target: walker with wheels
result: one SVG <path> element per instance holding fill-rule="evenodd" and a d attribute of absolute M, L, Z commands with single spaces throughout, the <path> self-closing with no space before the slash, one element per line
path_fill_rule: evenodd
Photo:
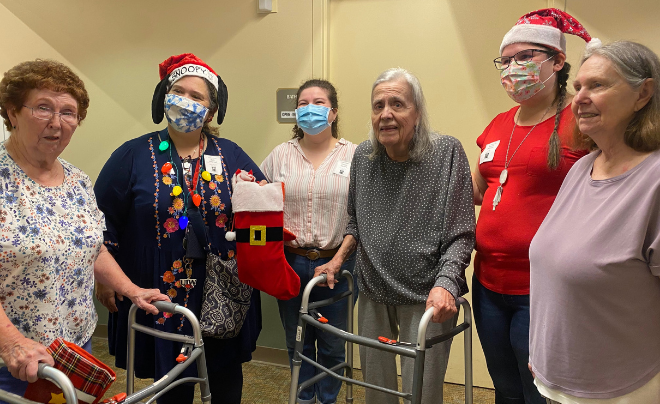
<path fill-rule="evenodd" d="M 383 337 L 372 339 L 353 334 L 353 313 L 354 309 L 353 288 L 353 275 L 344 269 L 339 276 L 347 278 L 349 290 L 326 300 L 309 303 L 309 296 L 313 288 L 320 283 L 325 283 L 327 279 L 325 274 L 313 278 L 304 289 L 297 330 L 296 341 L 292 363 L 292 377 L 289 395 L 289 404 L 296 404 L 300 393 L 306 388 L 313 385 L 325 377 L 333 377 L 346 383 L 346 403 L 353 403 L 352 386 L 357 385 L 404 398 L 414 404 L 421 404 L 424 365 L 426 350 L 434 345 L 448 340 L 460 333 L 464 332 L 465 384 L 465 404 L 472 404 L 473 400 L 471 309 L 469 303 L 463 298 L 457 298 L 457 306 L 459 310 L 463 307 L 464 321 L 445 334 L 426 338 L 427 327 L 433 316 L 433 307 L 426 310 L 419 324 L 416 346 L 412 344 L 396 341 Z M 412 392 L 403 392 L 353 379 L 353 343 L 389 352 L 414 359 Z M 302 354 L 307 324 L 347 341 L 345 361 L 329 369 Z M 344 298 L 348 299 L 347 332 L 327 324 L 316 309 L 329 305 Z M 301 366 L 304 361 L 322 372 L 298 385 Z M 344 368 L 347 376 L 342 376 L 337 372 Z"/>
<path fill-rule="evenodd" d="M 192 336 L 169 333 L 138 324 L 135 320 L 138 307 L 134 305 L 129 309 L 127 356 L 127 387 L 126 392 L 100 402 L 100 403 L 123 404 L 130 404 L 139 403 L 150 404 L 173 388 L 184 383 L 199 383 L 202 403 L 211 403 L 211 397 L 207 374 L 204 347 L 199 321 L 189 309 L 170 302 L 157 301 L 152 303 L 159 311 L 175 314 L 181 314 L 191 322 L 193 332 Z M 135 331 L 138 331 L 159 338 L 183 343 L 182 354 L 177 359 L 177 364 L 164 376 L 150 385 L 136 392 L 134 390 Z M 78 400 L 74 386 L 67 376 L 59 370 L 44 364 L 39 364 L 38 377 L 49 380 L 56 384 L 62 391 L 67 404 L 78 404 Z M 0 390 L 0 400 L 13 404 L 40 404 L 31 400 Z M 176 381 L 176 378 L 194 362 L 197 366 L 198 377 L 186 377 Z M 5 365 L 0 360 L 0 367 Z M 147 401 L 140 401 L 151 396 Z"/>

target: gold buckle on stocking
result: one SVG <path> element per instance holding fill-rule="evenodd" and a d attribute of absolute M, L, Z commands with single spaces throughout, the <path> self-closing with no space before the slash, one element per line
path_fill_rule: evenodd
<path fill-rule="evenodd" d="M 250 245 L 265 246 L 266 244 L 266 226 L 262 225 L 250 225 L 250 236 L 249 243 Z M 255 237 L 257 232 L 258 232 L 259 239 Z"/>

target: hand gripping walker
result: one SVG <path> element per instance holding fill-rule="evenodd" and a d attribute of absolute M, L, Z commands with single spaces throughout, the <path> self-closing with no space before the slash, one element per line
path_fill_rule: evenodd
<path fill-rule="evenodd" d="M 54 368 L 43 363 L 40 363 L 38 367 L 38 372 L 37 374 L 40 379 L 47 379 L 53 382 L 62 390 L 66 403 L 73 404 L 79 404 L 73 384 L 64 373 Z M 0 400 L 13 404 L 40 404 L 30 400 L 26 399 L 20 396 L 1 390 L 0 391 Z M 0 359 L 0 368 L 5 366 L 4 362 Z"/>
<path fill-rule="evenodd" d="M 465 404 L 473 404 L 471 309 L 469 303 L 463 298 L 457 298 L 457 308 L 464 307 L 464 322 L 451 329 L 447 334 L 426 338 L 427 327 L 433 316 L 433 308 L 429 308 L 422 317 L 418 330 L 418 337 L 416 347 L 408 347 L 401 343 L 383 337 L 372 339 L 352 334 L 354 302 L 353 295 L 353 275 L 347 271 L 342 271 L 340 276 L 347 278 L 349 290 L 326 300 L 309 303 L 309 296 L 314 286 L 326 282 L 326 274 L 313 278 L 307 285 L 303 293 L 297 330 L 296 341 L 293 360 L 292 378 L 289 396 L 289 404 L 296 404 L 299 394 L 306 388 L 329 376 L 346 382 L 346 403 L 353 403 L 352 388 L 354 384 L 404 398 L 414 404 L 421 404 L 424 365 L 426 350 L 433 345 L 450 339 L 464 331 L 465 383 Z M 412 392 L 405 393 L 353 379 L 353 343 L 397 354 L 414 359 Z M 305 334 L 307 324 L 347 341 L 346 354 L 346 361 L 328 369 L 302 354 Z M 346 332 L 323 322 L 323 317 L 316 312 L 316 308 L 326 306 L 348 297 L 347 330 Z M 323 372 L 298 385 L 301 366 L 303 361 L 317 368 Z M 346 376 L 339 375 L 338 370 L 346 368 Z"/>
<path fill-rule="evenodd" d="M 207 374 L 203 342 L 199 323 L 196 317 L 189 309 L 170 302 L 157 301 L 152 303 L 159 311 L 183 315 L 191 322 L 194 336 L 185 336 L 156 330 L 136 323 L 136 313 L 138 308 L 135 304 L 130 307 L 128 324 L 129 328 L 127 351 L 127 394 L 122 393 L 103 401 L 103 403 L 116 404 L 126 404 L 141 403 L 141 400 L 153 395 L 146 403 L 151 403 L 178 385 L 191 382 L 200 383 L 201 396 L 203 403 L 211 403 L 211 397 Z M 178 364 L 163 377 L 140 391 L 134 393 L 135 330 L 151 335 L 155 337 L 183 343 L 182 353 L 177 360 Z M 62 391 L 67 404 L 78 404 L 78 400 L 74 386 L 70 379 L 62 372 L 44 364 L 39 364 L 38 378 L 52 380 Z M 0 390 L 0 400 L 13 404 L 39 404 L 34 401 Z M 175 379 L 194 362 L 197 364 L 198 378 L 188 377 L 177 380 Z M 0 367 L 5 366 L 0 359 Z"/>

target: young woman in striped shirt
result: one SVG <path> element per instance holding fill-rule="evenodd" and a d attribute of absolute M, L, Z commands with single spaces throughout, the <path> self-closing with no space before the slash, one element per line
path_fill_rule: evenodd
<path fill-rule="evenodd" d="M 285 251 L 286 259 L 300 277 L 301 287 L 299 296 L 287 301 L 278 300 L 280 315 L 286 336 L 286 341 L 290 359 L 292 359 L 302 291 L 313 276 L 315 268 L 326 263 L 333 257 L 342 241 L 348 221 L 347 204 L 350 165 L 356 145 L 338 136 L 338 107 L 337 92 L 332 84 L 324 80 L 309 80 L 298 89 L 296 114 L 297 122 L 293 129 L 293 138 L 275 148 L 261 165 L 261 170 L 268 180 L 285 183 L 286 195 L 284 210 L 284 226 L 297 235 L 297 240 L 286 242 Z M 304 355 L 329 368 L 345 360 L 344 341 L 308 326 L 305 334 Z M 320 403 L 335 403 L 342 382 L 332 378 L 325 378 L 302 393 L 303 403 L 312 403 L 316 399 Z M 322 313 L 333 326 L 346 329 L 346 299 L 323 308 Z M 310 297 L 311 301 L 322 300 L 348 290 L 347 280 L 343 277 L 334 288 L 315 288 Z M 300 383 L 316 375 L 316 369 L 304 362 L 300 374 Z M 354 255 L 343 264 L 342 268 L 352 272 L 356 261 Z"/>

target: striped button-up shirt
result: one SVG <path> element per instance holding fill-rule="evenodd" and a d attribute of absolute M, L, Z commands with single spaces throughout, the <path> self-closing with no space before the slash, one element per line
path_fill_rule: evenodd
<path fill-rule="evenodd" d="M 285 243 L 293 247 L 332 249 L 340 246 L 348 222 L 347 205 L 350 166 L 356 145 L 342 138 L 337 143 L 335 147 L 316 170 L 306 157 L 296 138 L 276 147 L 260 166 L 262 172 L 270 182 L 285 182 L 284 226 L 297 236 L 296 240 Z"/>

